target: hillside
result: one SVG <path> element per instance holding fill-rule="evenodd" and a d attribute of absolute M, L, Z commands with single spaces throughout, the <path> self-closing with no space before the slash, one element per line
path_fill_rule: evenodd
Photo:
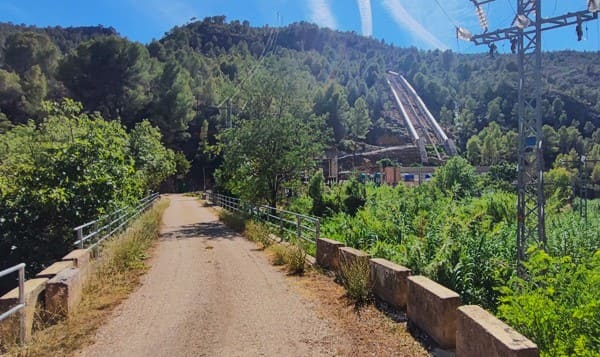
<path fill-rule="evenodd" d="M 118 119 L 129 128 L 145 117 L 161 128 L 167 145 L 184 153 L 193 163 L 192 176 L 197 176 L 202 167 L 215 167 L 219 160 L 205 154 L 203 144 L 215 143 L 215 135 L 227 125 L 226 100 L 230 99 L 232 120 L 253 119 L 251 105 L 260 86 L 257 79 L 264 73 L 268 75 L 284 71 L 302 89 L 306 104 L 314 114 L 324 117 L 329 134 L 329 144 L 348 152 L 355 142 L 380 143 L 382 137 L 392 138 L 406 130 L 389 117 L 393 104 L 385 79 L 386 70 L 392 70 L 405 74 L 432 112 L 455 139 L 460 150 L 475 164 L 493 164 L 514 159 L 514 140 L 516 128 L 515 108 L 517 95 L 514 84 L 518 75 L 514 55 L 467 55 L 446 51 L 421 51 L 414 48 L 401 48 L 353 33 L 334 31 L 303 22 L 280 28 L 253 27 L 246 21 L 226 21 L 225 16 L 216 16 L 171 29 L 163 38 L 145 45 L 131 42 L 119 36 L 115 29 L 100 27 L 42 29 L 24 25 L 0 24 L 0 129 L 31 119 L 39 120 L 41 100 L 68 96 L 82 102 L 86 110 L 99 112 L 108 118 Z M 544 54 L 544 80 L 547 90 L 544 96 L 544 120 L 547 125 L 547 166 L 551 166 L 559 154 L 586 154 L 590 157 L 600 156 L 600 89 L 595 85 L 600 74 L 597 54 L 565 51 Z M 497 131 L 500 135 L 495 137 L 486 133 Z M 355 104 L 362 97 L 360 110 Z M 368 114 L 361 108 L 365 102 Z"/>

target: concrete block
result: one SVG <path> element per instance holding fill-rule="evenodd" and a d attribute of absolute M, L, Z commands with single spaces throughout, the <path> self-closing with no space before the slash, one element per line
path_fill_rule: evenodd
<path fill-rule="evenodd" d="M 62 261 L 72 261 L 75 267 L 79 268 L 83 275 L 85 280 L 87 280 L 91 274 L 93 269 L 93 265 L 91 259 L 91 254 L 90 250 L 86 249 L 77 249 L 72 251 L 68 254 L 62 258 Z"/>
<path fill-rule="evenodd" d="M 411 270 L 405 267 L 393 263 L 384 259 L 375 258 L 370 260 L 370 277 L 373 287 L 373 292 L 376 297 L 397 309 L 401 309 L 405 308 L 407 304 L 408 288 L 408 280 Z"/>
<path fill-rule="evenodd" d="M 522 335 L 481 307 L 474 305 L 466 305 L 458 308 L 456 340 L 456 357 L 466 356 L 465 357 L 473 356 L 506 357 L 535 357 L 539 356 L 539 351 L 536 345 L 531 341 Z"/>
<path fill-rule="evenodd" d="M 29 341 L 31 337 L 33 324 L 35 319 L 36 309 L 48 280 L 47 278 L 38 278 L 34 279 L 26 280 L 24 284 L 25 292 L 25 341 Z M 0 341 L 7 337 L 4 336 L 18 336 L 19 330 L 19 312 L 11 317 L 1 322 L 0 329 Z M 0 297 L 0 312 L 4 312 L 18 304 L 19 291 L 18 293 L 18 287 Z"/>
<path fill-rule="evenodd" d="M 368 267 L 370 255 L 360 250 L 354 248 L 348 247 L 338 247 L 339 261 L 339 271 L 340 275 L 344 275 L 342 271 L 343 266 L 349 266 L 353 264 L 358 261 L 363 261 Z"/>
<path fill-rule="evenodd" d="M 86 268 L 90 263 L 90 251 L 87 249 L 77 249 L 72 251 L 68 254 L 62 258 L 62 261 L 74 261 L 74 267 L 81 269 Z"/>
<path fill-rule="evenodd" d="M 36 275 L 37 278 L 46 278 L 50 279 L 52 278 L 62 271 L 69 268 L 73 267 L 74 264 L 73 261 L 59 261 L 49 266 L 41 272 Z"/>
<path fill-rule="evenodd" d="M 83 278 L 81 270 L 78 268 L 69 268 L 64 270 L 48 281 L 46 289 L 46 310 L 52 317 L 64 317 L 68 315 L 79 302 L 81 300 L 83 289 Z"/>
<path fill-rule="evenodd" d="M 325 238 L 318 238 L 316 244 L 316 257 L 317 265 L 325 269 L 337 271 L 339 268 L 339 255 L 338 248 L 345 246 L 340 242 Z"/>
<path fill-rule="evenodd" d="M 456 331 L 457 309 L 461 304 L 460 296 L 455 292 L 423 276 L 410 276 L 408 281 L 407 315 L 410 322 L 416 325 L 431 337 L 444 349 L 451 349 L 455 347 L 456 337 Z"/>

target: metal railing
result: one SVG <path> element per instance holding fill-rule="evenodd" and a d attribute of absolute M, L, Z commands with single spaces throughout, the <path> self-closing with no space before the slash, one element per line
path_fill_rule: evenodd
<path fill-rule="evenodd" d="M 154 193 L 139 200 L 134 206 L 123 208 L 98 218 L 98 219 L 88 222 L 73 229 L 76 233 L 77 239 L 74 245 L 83 248 L 93 248 L 115 233 L 126 227 L 127 224 L 141 213 L 147 210 L 160 196 L 158 193 Z"/>
<path fill-rule="evenodd" d="M 246 215 L 265 223 L 277 230 L 282 234 L 282 240 L 285 232 L 296 237 L 311 243 L 316 243 L 320 233 L 320 223 L 318 218 L 284 210 L 264 205 L 257 206 L 240 199 L 215 193 L 208 192 L 205 197 L 212 203 L 229 211 Z"/>
<path fill-rule="evenodd" d="M 0 321 L 4 321 L 3 320 L 18 312 L 20 316 L 19 319 L 19 340 L 22 344 L 24 342 L 25 334 L 25 285 L 24 287 L 25 279 L 25 263 L 21 263 L 11 267 L 4 270 L 0 271 L 0 278 L 12 273 L 18 272 L 18 278 L 19 282 L 18 291 L 18 301 L 17 305 L 13 307 L 4 313 L 0 314 Z"/>

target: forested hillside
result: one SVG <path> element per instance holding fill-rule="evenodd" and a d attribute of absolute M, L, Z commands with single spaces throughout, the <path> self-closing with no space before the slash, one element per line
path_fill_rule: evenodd
<path fill-rule="evenodd" d="M 463 153 L 475 164 L 493 164 L 514 160 L 516 129 L 515 107 L 517 95 L 514 84 L 518 75 L 514 55 L 467 55 L 444 51 L 421 51 L 414 48 L 401 48 L 355 34 L 323 29 L 308 23 L 297 23 L 281 28 L 253 27 L 246 21 L 226 21 L 225 16 L 216 16 L 171 29 L 163 38 L 144 45 L 122 38 L 111 28 L 40 28 L 0 24 L 0 131 L 31 119 L 40 121 L 40 103 L 45 99 L 58 99 L 66 96 L 82 102 L 87 112 L 99 111 L 105 118 L 121 121 L 128 129 L 145 117 L 160 128 L 169 147 L 184 153 L 193 166 L 191 177 L 199 178 L 203 167 L 214 168 L 220 158 L 206 153 L 205 148 L 228 123 L 225 106 L 230 98 L 231 121 L 252 117 L 250 102 L 258 95 L 260 73 L 274 73 L 276 68 L 284 68 L 287 77 L 303 83 L 305 104 L 315 114 L 323 118 L 329 130 L 329 144 L 348 151 L 354 141 L 374 143 L 377 136 L 401 130 L 388 117 L 393 105 L 383 75 L 388 69 L 404 73 L 433 112 L 454 137 Z M 544 76 L 547 90 L 544 97 L 544 117 L 547 137 L 546 164 L 550 169 L 560 153 L 575 158 L 580 154 L 600 159 L 600 119 L 599 88 L 595 85 L 600 75 L 597 53 L 564 52 L 545 53 Z"/>

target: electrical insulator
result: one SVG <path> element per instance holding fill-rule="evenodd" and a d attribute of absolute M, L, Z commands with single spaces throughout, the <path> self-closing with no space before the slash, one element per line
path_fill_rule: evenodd
<path fill-rule="evenodd" d="M 480 24 L 485 33 L 488 29 L 488 22 L 486 16 L 484 12 L 480 6 L 476 6 L 476 13 L 479 19 Z"/>

